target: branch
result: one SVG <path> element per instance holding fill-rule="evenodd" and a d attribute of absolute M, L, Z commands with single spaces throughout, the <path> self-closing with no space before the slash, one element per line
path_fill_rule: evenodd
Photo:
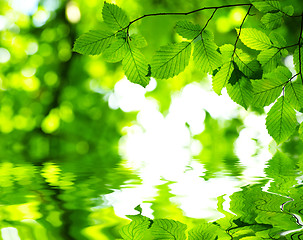
<path fill-rule="evenodd" d="M 253 4 L 235 4 L 231 5 L 224 5 L 216 7 L 205 7 L 188 12 L 184 12 L 168 13 L 158 13 L 146 14 L 131 21 L 130 22 L 127 26 L 120 30 L 128 29 L 131 25 L 139 20 L 140 20 L 147 17 L 155 16 L 159 16 L 176 15 L 189 15 L 200 11 L 214 9 L 215 11 L 222 8 L 238 7 L 241 6 L 250 6 L 251 9 L 252 5 Z"/>
<path fill-rule="evenodd" d="M 299 38 L 298 42 L 299 48 L 299 73 L 301 77 L 302 84 L 303 86 L 303 82 L 302 71 L 301 72 L 302 68 L 301 57 L 302 59 L 301 52 L 301 46 L 302 40 L 303 24 L 303 14 L 302 12 L 301 19 L 301 26 Z"/>
<path fill-rule="evenodd" d="M 240 35 L 242 30 L 243 25 L 246 19 L 249 14 L 252 7 L 252 6 L 251 4 L 244 18 L 243 19 L 241 24 L 239 28 L 239 32 L 236 39 L 234 46 L 234 47 L 233 53 L 231 58 L 233 61 L 234 57 L 236 50 L 236 46 L 239 40 Z"/>

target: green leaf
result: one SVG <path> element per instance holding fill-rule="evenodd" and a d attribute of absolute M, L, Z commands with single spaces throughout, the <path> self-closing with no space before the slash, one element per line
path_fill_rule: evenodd
<path fill-rule="evenodd" d="M 221 54 L 217 51 L 218 48 L 216 44 L 214 43 L 212 33 L 208 31 L 203 31 L 201 35 L 202 36 L 200 40 L 195 43 L 194 48 L 193 55 L 193 59 L 197 68 L 203 72 L 208 73 L 208 72 L 212 73 L 212 71 L 216 69 L 222 65 L 222 58 Z"/>
<path fill-rule="evenodd" d="M 114 35 L 112 32 L 101 30 L 90 30 L 89 32 L 85 33 L 78 38 L 76 40 L 73 49 L 73 51 L 83 54 L 92 55 L 96 55 L 100 54 L 109 46 L 113 39 Z"/>
<path fill-rule="evenodd" d="M 284 37 L 280 34 L 274 31 L 272 31 L 269 36 L 270 39 L 273 43 L 275 47 L 280 48 L 285 47 L 287 43 Z"/>
<path fill-rule="evenodd" d="M 281 50 L 277 48 L 271 48 L 260 52 L 260 53 L 257 58 L 263 68 L 264 73 L 267 73 L 272 71 L 276 68 L 278 64 L 281 60 Z"/>
<path fill-rule="evenodd" d="M 298 46 L 294 52 L 293 59 L 296 71 L 298 74 L 299 72 L 303 73 L 303 47 L 300 48 L 300 55 L 299 52 L 299 48 Z M 300 63 L 299 59 L 300 61 L 301 59 L 301 65 Z"/>
<path fill-rule="evenodd" d="M 180 42 L 182 43 L 171 44 L 164 46 L 160 48 L 153 57 L 151 65 L 152 76 L 159 79 L 165 79 L 173 77 L 177 75 L 184 70 L 187 65 L 188 65 L 191 53 L 191 46 L 190 42 Z"/>
<path fill-rule="evenodd" d="M 200 240 L 205 239 L 209 240 L 224 239 L 230 239 L 230 237 L 221 229 L 217 226 L 211 223 L 202 223 L 204 224 L 199 224 L 199 225 L 192 229 L 188 232 L 188 240 Z"/>
<path fill-rule="evenodd" d="M 294 7 L 291 5 L 283 7 L 282 11 L 286 14 L 290 16 L 292 16 L 294 13 Z"/>
<path fill-rule="evenodd" d="M 265 50 L 273 46 L 268 36 L 263 32 L 259 30 L 252 28 L 243 28 L 240 35 L 240 40 L 248 47 L 252 49 L 259 50 Z"/>
<path fill-rule="evenodd" d="M 223 65 L 216 74 L 216 75 L 213 76 L 212 81 L 212 87 L 215 93 L 216 93 L 221 96 L 221 92 L 222 90 L 226 85 L 231 76 L 234 69 L 233 63 L 232 62 L 228 62 L 224 64 Z"/>
<path fill-rule="evenodd" d="M 251 2 L 254 6 L 256 8 L 260 11 L 263 12 L 276 12 L 280 11 L 281 7 L 279 0 L 251 0 Z"/>
<path fill-rule="evenodd" d="M 267 115 L 266 120 L 266 127 L 269 133 L 277 143 L 278 144 L 279 144 L 285 141 L 291 136 L 295 129 L 297 124 L 296 115 L 295 111 L 294 110 L 290 105 L 290 104 L 286 102 L 284 96 L 281 96 L 277 101 L 270 110 Z"/>
<path fill-rule="evenodd" d="M 189 39 L 193 39 L 197 37 L 200 33 L 201 32 L 201 28 L 200 25 L 194 24 L 192 22 L 184 21 L 178 21 L 175 27 L 176 32 L 181 36 L 184 38 Z"/>
<path fill-rule="evenodd" d="M 123 239 L 126 240 L 142 240 L 144 237 L 145 232 L 146 232 L 149 227 L 151 223 L 149 219 L 148 218 L 141 215 L 135 215 L 131 216 L 127 216 L 133 220 L 131 223 L 121 228 L 120 233 Z"/>
<path fill-rule="evenodd" d="M 169 219 L 155 219 L 152 224 L 151 229 L 154 239 L 165 240 L 173 239 L 176 240 L 185 240 L 186 238 L 185 231 L 187 227 L 186 225 L 177 221 Z"/>
<path fill-rule="evenodd" d="M 226 88 L 229 95 L 232 100 L 242 106 L 246 109 L 248 108 L 252 101 L 253 97 L 253 89 L 250 80 L 245 77 L 241 77 L 235 84 L 227 84 Z"/>
<path fill-rule="evenodd" d="M 115 41 L 108 47 L 108 48 L 104 50 L 103 57 L 107 62 L 112 62 L 112 63 L 121 61 L 125 56 L 127 52 L 128 48 L 127 47 L 127 42 L 123 39 L 119 39 Z"/>
<path fill-rule="evenodd" d="M 262 80 L 253 80 L 252 83 L 253 88 L 254 92 L 254 98 L 252 104 L 253 105 L 258 107 L 262 107 L 267 106 L 276 100 L 280 95 L 282 91 L 282 86 L 288 81 L 291 76 L 291 74 L 289 70 L 285 67 L 278 67 L 276 70 L 270 73 L 264 75 Z"/>
<path fill-rule="evenodd" d="M 131 39 L 130 43 L 135 47 L 139 48 L 143 48 L 147 46 L 147 43 L 144 37 L 140 34 L 132 34 L 130 37 L 130 41 Z"/>
<path fill-rule="evenodd" d="M 261 21 L 265 26 L 266 28 L 271 29 L 275 29 L 279 27 L 280 27 L 283 22 L 283 18 L 284 14 L 282 12 L 279 12 L 275 13 L 267 13 L 262 17 Z"/>
<path fill-rule="evenodd" d="M 260 65 L 254 60 L 253 60 L 251 56 L 244 52 L 240 49 L 236 49 L 234 60 L 238 67 L 240 71 L 241 71 L 249 78 L 256 78 L 260 70 Z"/>
<path fill-rule="evenodd" d="M 288 102 L 298 111 L 302 111 L 303 107 L 303 86 L 301 82 L 293 82 L 295 83 L 290 82 L 286 87 L 285 93 L 285 97 Z"/>
<path fill-rule="evenodd" d="M 127 25 L 128 27 L 129 21 L 128 17 L 126 14 L 121 8 L 114 4 L 109 4 L 111 3 L 104 2 L 104 5 L 102 10 L 102 14 L 104 22 L 111 28 L 114 30 L 118 30 L 126 27 Z"/>
<path fill-rule="evenodd" d="M 144 56 L 139 49 L 135 48 L 130 48 L 129 46 L 127 53 L 122 62 L 122 65 L 125 72 L 125 74 L 129 81 L 139 84 L 145 88 L 148 84 L 150 79 L 147 76 L 149 71 L 148 70 L 148 65 L 146 60 Z"/>

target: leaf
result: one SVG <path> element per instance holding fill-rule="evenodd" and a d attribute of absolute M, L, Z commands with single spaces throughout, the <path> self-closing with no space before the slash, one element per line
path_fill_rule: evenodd
<path fill-rule="evenodd" d="M 177 75 L 184 70 L 187 65 L 188 65 L 191 53 L 191 44 L 188 42 L 182 42 L 180 43 L 171 44 L 161 47 L 156 53 L 153 57 L 151 65 L 152 76 L 159 79 L 165 79 L 173 77 Z"/>
<path fill-rule="evenodd" d="M 221 96 L 221 92 L 222 90 L 226 85 L 231 76 L 234 69 L 232 62 L 228 62 L 224 64 L 223 65 L 212 79 L 212 87 L 215 93 L 216 93 Z"/>
<path fill-rule="evenodd" d="M 303 105 L 303 87 L 302 83 L 298 82 L 293 82 L 295 83 L 290 82 L 286 87 L 285 93 L 285 97 L 288 102 L 298 111 L 301 111 L 302 113 Z"/>
<path fill-rule="evenodd" d="M 278 144 L 279 144 L 285 141 L 291 136 L 294 131 L 296 127 L 297 122 L 296 118 L 296 114 L 294 110 L 290 105 L 290 104 L 286 102 L 284 96 L 281 96 L 277 101 L 270 110 L 267 115 L 266 120 L 266 127 L 269 133 L 277 143 Z"/>
<path fill-rule="evenodd" d="M 92 55 L 96 55 L 100 54 L 109 46 L 113 39 L 114 35 L 112 32 L 101 30 L 90 30 L 89 32 L 85 33 L 78 38 L 75 42 L 73 49 L 73 51 L 83 54 Z"/>
<path fill-rule="evenodd" d="M 198 69 L 206 73 L 211 72 L 216 69 L 222 65 L 222 58 L 221 54 L 217 51 L 218 48 L 216 44 L 214 43 L 212 34 L 208 31 L 203 31 L 201 35 L 202 36 L 200 40 L 195 43 L 194 48 L 193 55 L 193 59 Z"/>
<path fill-rule="evenodd" d="M 281 50 L 277 48 L 271 48 L 260 52 L 260 53 L 257 58 L 263 68 L 263 71 L 266 73 L 273 71 L 281 60 Z"/>
<path fill-rule="evenodd" d="M 286 14 L 290 16 L 292 16 L 294 13 L 294 7 L 291 5 L 283 7 L 282 11 Z"/>
<path fill-rule="evenodd" d="M 287 43 L 283 36 L 280 34 L 274 31 L 272 31 L 269 36 L 270 39 L 273 43 L 275 47 L 280 48 L 285 47 Z"/>
<path fill-rule="evenodd" d="M 279 0 L 251 0 L 251 2 L 254 6 L 256 8 L 260 11 L 263 12 L 278 12 L 281 8 L 281 6 Z"/>
<path fill-rule="evenodd" d="M 226 88 L 229 95 L 232 100 L 242 106 L 246 109 L 248 108 L 252 101 L 253 97 L 253 89 L 250 80 L 245 77 L 241 77 L 234 85 L 230 84 L 227 84 Z"/>
<path fill-rule="evenodd" d="M 235 63 L 236 63 L 240 70 L 241 71 L 249 78 L 256 78 L 256 77 L 259 73 L 260 69 L 260 65 L 255 61 L 253 60 L 251 56 L 244 52 L 240 49 L 236 49 L 235 55 L 234 58 Z"/>
<path fill-rule="evenodd" d="M 252 28 L 243 28 L 240 35 L 240 40 L 248 47 L 252 49 L 259 50 L 265 50 L 273 46 L 269 38 L 266 34 L 259 30 Z"/>
<path fill-rule="evenodd" d="M 205 239 L 209 240 L 224 239 L 230 239 L 230 237 L 221 229 L 217 226 L 211 223 L 202 223 L 204 224 L 199 224 L 199 225 L 192 229 L 188 232 L 188 240 L 198 240 Z"/>
<path fill-rule="evenodd" d="M 141 215 L 135 215 L 131 216 L 127 216 L 129 217 L 133 220 L 131 223 L 121 228 L 120 233 L 123 239 L 126 240 L 140 240 L 144 238 L 144 234 L 150 225 L 150 221 L 148 218 Z"/>
<path fill-rule="evenodd" d="M 125 72 L 125 74 L 129 81 L 139 84 L 144 87 L 148 86 L 149 81 L 149 77 L 147 77 L 148 73 L 148 65 L 146 60 L 144 56 L 139 49 L 135 48 L 133 49 L 129 47 L 127 53 L 122 62 L 122 65 Z"/>
<path fill-rule="evenodd" d="M 165 240 L 167 239 L 184 240 L 186 239 L 185 231 L 187 227 L 186 225 L 177 221 L 169 219 L 155 219 L 151 227 L 151 231 L 153 235 L 154 239 Z"/>
<path fill-rule="evenodd" d="M 253 105 L 258 107 L 262 107 L 267 106 L 276 100 L 280 95 L 282 91 L 282 86 L 288 81 L 291 76 L 291 74 L 289 70 L 285 67 L 278 67 L 276 70 L 270 73 L 264 75 L 262 80 L 253 80 L 252 83 L 253 88 L 254 92 L 254 98 L 252 104 Z"/>
<path fill-rule="evenodd" d="M 280 27 L 283 22 L 283 16 L 285 15 L 281 12 L 276 12 L 278 13 L 267 13 L 261 18 L 261 22 L 265 25 L 266 28 L 271 29 L 275 29 L 279 27 Z"/>
<path fill-rule="evenodd" d="M 130 37 L 130 41 L 131 39 L 130 43 L 135 47 L 139 48 L 143 48 L 147 46 L 147 43 L 144 37 L 140 34 L 132 34 Z"/>
<path fill-rule="evenodd" d="M 128 26 L 129 22 L 128 16 L 126 14 L 121 8 L 114 4 L 109 4 L 111 3 L 104 2 L 104 5 L 102 10 L 102 14 L 104 22 L 111 28 L 114 30 L 118 30 L 124 28 Z"/>
<path fill-rule="evenodd" d="M 194 24 L 192 22 L 184 21 L 180 21 L 176 23 L 175 29 L 178 34 L 184 38 L 189 39 L 193 39 L 197 37 L 200 33 L 201 32 L 201 28 L 200 25 Z"/>
<path fill-rule="evenodd" d="M 294 52 L 293 59 L 296 71 L 298 74 L 299 72 L 303 73 L 303 49 L 301 46 L 300 51 L 300 55 L 299 52 L 299 48 L 298 46 Z M 300 61 L 301 59 L 301 65 L 300 63 L 299 59 Z"/>
<path fill-rule="evenodd" d="M 125 56 L 127 52 L 127 44 L 125 40 L 123 39 L 119 39 L 115 41 L 106 49 L 105 50 L 103 54 L 103 58 L 108 62 L 112 62 L 112 63 L 121 61 Z"/>

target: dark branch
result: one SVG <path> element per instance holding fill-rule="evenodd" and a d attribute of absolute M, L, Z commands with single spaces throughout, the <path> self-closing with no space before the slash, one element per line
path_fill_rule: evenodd
<path fill-rule="evenodd" d="M 140 17 L 135 19 L 128 24 L 124 29 L 120 29 L 123 30 L 129 28 L 130 26 L 131 25 L 139 20 L 140 20 L 147 17 L 155 16 L 159 16 L 176 15 L 184 15 L 184 16 L 188 15 L 205 10 L 210 10 L 212 9 L 217 10 L 223 8 L 237 7 L 242 6 L 250 6 L 251 9 L 252 5 L 253 4 L 235 4 L 231 5 L 224 5 L 216 7 L 205 7 L 188 12 L 184 12 L 168 13 L 158 13 L 146 14 Z"/>
<path fill-rule="evenodd" d="M 252 6 L 251 4 L 244 18 L 243 19 L 239 28 L 239 32 L 236 39 L 234 46 L 233 54 L 232 55 L 231 59 L 233 60 L 236 50 L 236 47 L 239 40 L 243 25 L 245 21 L 249 14 L 252 7 Z"/>
<path fill-rule="evenodd" d="M 303 85 L 302 69 L 302 65 L 301 60 L 302 59 L 301 52 L 302 35 L 303 29 L 303 14 L 302 12 L 301 19 L 301 27 L 299 37 L 298 43 L 299 47 L 299 73 L 301 77 L 302 85 Z"/>

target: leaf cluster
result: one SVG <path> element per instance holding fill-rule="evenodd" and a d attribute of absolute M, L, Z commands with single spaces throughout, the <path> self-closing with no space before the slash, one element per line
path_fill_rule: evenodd
<path fill-rule="evenodd" d="M 297 126 L 296 111 L 302 112 L 303 106 L 302 49 L 301 50 L 302 27 L 298 38 L 298 42 L 292 45 L 288 45 L 285 39 L 275 30 L 283 24 L 284 18 L 296 18 L 293 6 L 285 6 L 277 0 L 250 0 L 250 4 L 241 4 L 249 7 L 237 32 L 234 44 L 227 43 L 219 47 L 215 42 L 214 33 L 206 29 L 216 12 L 223 8 L 230 8 L 238 5 L 229 5 L 203 8 L 187 13 L 176 13 L 176 15 L 184 15 L 208 9 L 214 11 L 203 26 L 188 21 L 182 20 L 176 23 L 175 30 L 183 39 L 181 42 L 173 43 L 161 47 L 155 52 L 149 64 L 139 48 L 147 47 L 147 42 L 141 34 L 129 34 L 129 28 L 135 22 L 147 16 L 168 15 L 164 13 L 145 15 L 134 20 L 130 21 L 126 13 L 115 4 L 105 3 L 102 11 L 104 26 L 102 30 L 92 30 L 80 36 L 75 42 L 74 51 L 84 54 L 92 55 L 103 54 L 104 59 L 109 62 L 121 62 L 126 76 L 131 82 L 147 87 L 151 76 L 158 80 L 171 78 L 183 72 L 190 62 L 201 72 L 212 75 L 212 85 L 214 92 L 221 96 L 222 89 L 226 87 L 228 95 L 232 100 L 246 109 L 250 107 L 262 108 L 274 104 L 267 115 L 266 124 L 269 133 L 274 139 L 279 144 L 287 140 L 292 134 Z M 251 18 L 250 13 L 254 7 L 262 15 L 261 20 L 262 28 L 244 28 L 243 25 L 247 18 Z M 289 55 L 288 48 L 294 48 L 294 64 L 296 68 L 296 74 L 292 74 L 282 63 L 283 58 Z M 249 53 L 237 46 L 239 41 L 252 50 Z"/>

